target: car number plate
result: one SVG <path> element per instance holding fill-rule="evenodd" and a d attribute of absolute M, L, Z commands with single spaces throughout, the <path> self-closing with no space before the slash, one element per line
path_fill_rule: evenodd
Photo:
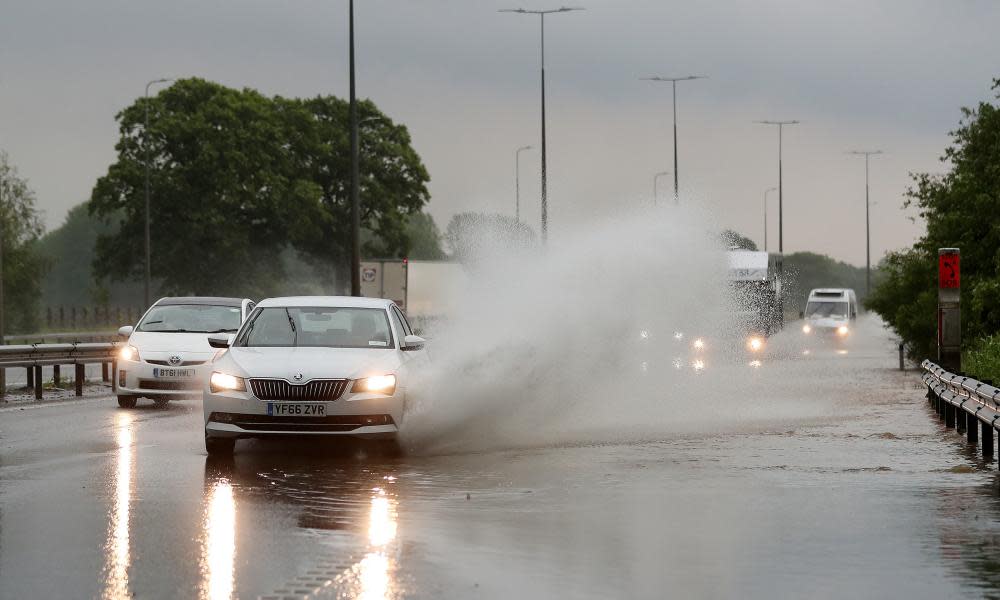
<path fill-rule="evenodd" d="M 326 406 L 322 404 L 292 403 L 277 402 L 267 402 L 267 415 L 272 416 L 292 416 L 315 417 L 321 417 L 326 416 Z"/>
<path fill-rule="evenodd" d="M 195 378 L 195 369 L 156 368 L 155 368 L 154 367 L 153 373 L 154 378 Z"/>

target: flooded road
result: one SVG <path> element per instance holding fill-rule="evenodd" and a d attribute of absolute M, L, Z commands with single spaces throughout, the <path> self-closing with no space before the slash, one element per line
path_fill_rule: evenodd
<path fill-rule="evenodd" d="M 684 425 L 657 437 L 647 428 L 630 441 L 607 439 L 550 445 L 541 440 L 498 451 L 391 457 L 359 448 L 343 452 L 255 441 L 238 446 L 234 461 L 210 462 L 202 447 L 200 402 L 192 401 L 126 411 L 107 398 L 0 409 L 0 598 L 337 598 L 756 597 L 956 597 L 1000 595 L 1000 503 L 996 462 L 985 462 L 957 435 L 941 426 L 926 403 L 916 372 L 898 373 L 893 343 L 885 335 L 862 347 L 786 352 L 756 365 L 709 365 L 698 377 L 729 381 L 732 394 L 713 387 L 671 405 Z M 790 410 L 788 400 L 799 398 L 803 410 Z M 630 398 L 619 398 L 621 410 L 630 410 Z"/>

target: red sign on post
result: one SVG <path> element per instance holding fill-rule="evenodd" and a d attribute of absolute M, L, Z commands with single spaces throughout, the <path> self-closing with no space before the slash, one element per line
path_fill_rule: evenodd
<path fill-rule="evenodd" d="M 939 288 L 944 289 L 960 289 L 960 255 L 957 253 L 943 253 L 939 255 Z"/>

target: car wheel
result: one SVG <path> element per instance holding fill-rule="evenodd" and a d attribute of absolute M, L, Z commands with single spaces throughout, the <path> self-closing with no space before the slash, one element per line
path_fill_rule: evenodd
<path fill-rule="evenodd" d="M 137 396 L 118 395 L 117 397 L 118 403 L 120 407 L 128 409 L 135 408 L 137 401 Z"/>
<path fill-rule="evenodd" d="M 168 398 L 154 398 L 154 402 L 156 406 L 160 408 L 164 407 L 168 404 L 169 400 Z"/>
<path fill-rule="evenodd" d="M 211 456 L 215 457 L 232 456 L 235 446 L 235 439 L 227 438 L 218 438 L 210 437 L 206 435 L 205 440 L 205 445 L 207 453 Z"/>

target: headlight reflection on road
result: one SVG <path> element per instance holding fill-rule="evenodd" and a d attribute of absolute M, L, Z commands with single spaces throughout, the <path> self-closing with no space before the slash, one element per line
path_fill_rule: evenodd
<path fill-rule="evenodd" d="M 368 550 L 360 561 L 338 578 L 338 582 L 346 588 L 347 597 L 359 598 L 367 600 L 394 598 L 401 595 L 393 580 L 394 561 L 391 550 L 397 534 L 397 501 L 382 488 L 374 488 L 370 504 L 368 530 Z M 386 478 L 390 482 L 394 479 Z"/>
<path fill-rule="evenodd" d="M 236 510 L 232 485 L 227 481 L 221 480 L 214 483 L 208 501 L 204 523 L 205 531 L 202 552 L 202 586 L 200 596 L 203 600 L 219 600 L 232 598 L 234 586 L 235 544 L 235 532 Z"/>
<path fill-rule="evenodd" d="M 128 570 L 130 565 L 130 509 L 133 457 L 133 441 L 132 422 L 133 418 L 131 413 L 118 413 L 116 437 L 117 445 L 117 458 L 114 485 L 114 501 L 110 513 L 108 536 L 104 550 L 106 563 L 104 570 L 105 587 L 101 598 L 112 600 L 132 597 L 129 588 Z"/>

